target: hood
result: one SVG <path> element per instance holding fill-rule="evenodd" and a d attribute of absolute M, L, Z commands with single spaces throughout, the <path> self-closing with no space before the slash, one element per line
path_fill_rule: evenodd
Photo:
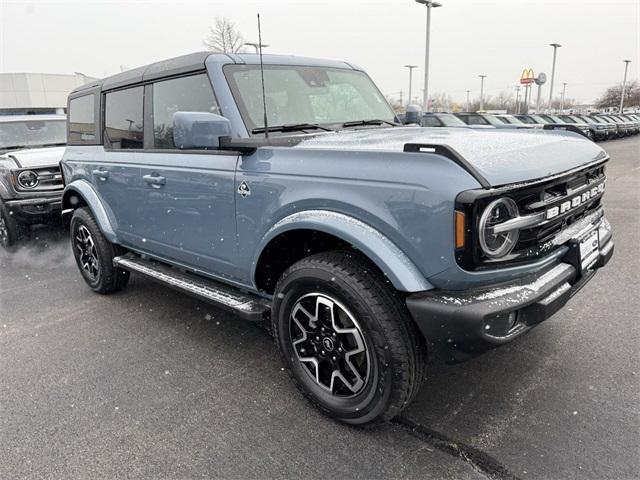
<path fill-rule="evenodd" d="M 65 146 L 59 146 L 57 147 L 49 147 L 18 150 L 13 150 L 5 153 L 0 158 L 7 158 L 19 168 L 34 168 L 54 165 L 58 165 L 65 151 Z"/>
<path fill-rule="evenodd" d="M 361 151 L 374 150 L 379 151 L 402 152 L 406 143 L 448 146 L 455 150 L 468 162 L 493 186 L 531 181 L 577 168 L 595 161 L 607 158 L 607 154 L 599 146 L 579 135 L 574 133 L 528 129 L 484 129 L 401 127 L 392 127 L 340 132 L 325 134 L 300 142 L 295 148 L 331 149 Z"/>

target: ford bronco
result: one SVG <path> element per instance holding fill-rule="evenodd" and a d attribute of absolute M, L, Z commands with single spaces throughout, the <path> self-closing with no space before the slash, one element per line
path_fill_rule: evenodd
<path fill-rule="evenodd" d="M 365 71 L 349 63 L 282 56 L 235 55 L 196 53 L 125 72 L 76 89 L 69 97 L 70 133 L 62 164 L 64 181 L 63 216 L 71 230 L 72 250 L 83 279 L 97 293 L 108 294 L 125 288 L 131 271 L 268 326 L 294 383 L 312 403 L 328 415 L 351 424 L 374 424 L 394 417 L 412 401 L 423 380 L 427 353 L 442 355 L 446 361 L 460 361 L 515 339 L 558 311 L 613 255 L 612 231 L 602 209 L 607 153 L 577 133 L 404 127 Z"/>
<path fill-rule="evenodd" d="M 12 248 L 28 231 L 30 225 L 59 223 L 61 207 L 61 199 L 63 187 L 59 164 L 63 154 L 67 136 L 66 131 L 66 120 L 64 115 L 9 115 L 0 117 L 0 248 Z"/>

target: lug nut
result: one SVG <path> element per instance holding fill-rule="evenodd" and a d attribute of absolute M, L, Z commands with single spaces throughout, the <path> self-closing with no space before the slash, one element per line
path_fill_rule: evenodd
<path fill-rule="evenodd" d="M 334 361 L 336 361 L 336 356 L 333 356 L 332 359 Z"/>
<path fill-rule="evenodd" d="M 321 354 L 324 355 L 325 353 L 324 349 L 323 351 L 322 349 Z"/>

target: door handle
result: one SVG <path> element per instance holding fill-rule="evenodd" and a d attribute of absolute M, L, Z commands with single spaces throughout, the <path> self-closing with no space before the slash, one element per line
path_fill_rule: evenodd
<path fill-rule="evenodd" d="M 164 185 L 166 184 L 166 178 L 162 176 L 154 175 L 145 175 L 142 177 L 144 182 L 151 185 L 151 186 L 155 188 L 159 188 Z"/>
<path fill-rule="evenodd" d="M 92 170 L 93 175 L 94 175 L 100 179 L 100 180 L 105 181 L 107 180 L 109 176 L 109 172 L 107 170 L 103 169 Z"/>

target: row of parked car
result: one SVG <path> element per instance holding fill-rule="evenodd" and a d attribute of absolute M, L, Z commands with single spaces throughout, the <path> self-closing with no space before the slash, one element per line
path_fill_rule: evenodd
<path fill-rule="evenodd" d="M 447 113 L 442 112 L 434 113 L 422 113 L 421 125 L 427 127 L 499 128 L 503 129 L 554 129 L 575 131 L 595 141 L 601 141 L 615 138 L 619 138 L 640 133 L 640 114 L 602 114 L 598 113 L 590 114 L 523 114 L 519 115 L 501 114 L 494 114 L 475 112 Z"/>

